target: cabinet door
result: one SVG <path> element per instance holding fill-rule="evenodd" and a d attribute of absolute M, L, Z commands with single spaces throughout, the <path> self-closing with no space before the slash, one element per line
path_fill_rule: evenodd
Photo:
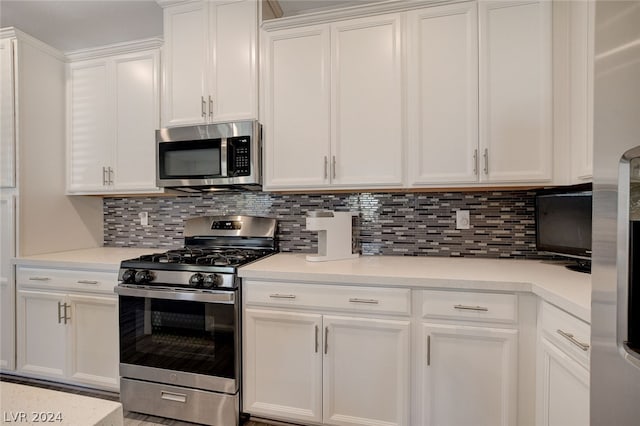
<path fill-rule="evenodd" d="M 64 308 L 65 298 L 63 294 L 32 290 L 18 290 L 17 295 L 17 334 L 16 338 L 17 352 L 17 370 L 24 373 L 50 377 L 64 379 L 66 374 L 66 334 L 67 327 L 64 322 L 65 309 Z"/>
<path fill-rule="evenodd" d="M 570 2 L 570 51 L 571 65 L 570 69 L 571 111 L 571 144 L 572 176 L 575 182 L 583 182 L 591 179 L 593 172 L 593 106 L 594 30 L 595 1 L 582 1 L 580 2 Z"/>
<path fill-rule="evenodd" d="M 114 126 L 111 99 L 112 88 L 108 76 L 109 71 L 107 60 L 75 62 L 69 66 L 69 92 L 68 136 L 70 140 L 68 146 L 68 174 L 67 188 L 70 192 L 79 191 L 98 191 L 102 192 L 106 189 L 105 182 L 105 167 L 111 167 L 114 139 Z"/>
<path fill-rule="evenodd" d="M 465 3 L 412 11 L 408 13 L 409 42 L 408 68 L 409 126 L 409 185 L 416 186 L 438 183 L 472 183 L 477 181 L 478 129 L 478 59 L 477 36 L 477 7 L 475 3 Z"/>
<path fill-rule="evenodd" d="M 323 397 L 323 418 L 325 424 L 340 425 L 408 425 L 409 399 L 409 321 L 401 321 L 353 318 L 333 316 L 324 316 Z"/>
<path fill-rule="evenodd" d="M 419 361 L 423 372 L 420 377 L 422 398 L 422 424 L 436 426 L 442 425 L 455 426 L 466 426 L 470 425 L 483 426 L 516 425 L 517 389 L 517 330 L 433 324 L 424 323 L 422 331 L 421 348 L 419 348 Z"/>
<path fill-rule="evenodd" d="M 14 268 L 10 263 L 10 258 L 15 255 L 15 226 L 14 215 L 15 207 L 13 195 L 0 194 L 0 307 L 0 369 L 5 370 L 13 370 L 15 367 L 15 291 Z"/>
<path fill-rule="evenodd" d="M 536 417 L 538 426 L 576 426 L 589 425 L 589 372 L 582 366 L 546 339 L 540 339 L 537 387 L 537 410 Z"/>
<path fill-rule="evenodd" d="M 163 126 L 172 126 L 203 123 L 207 120 L 207 107 L 206 76 L 208 36 L 208 18 L 206 4 L 201 1 L 196 1 L 164 8 L 164 29 L 165 39 L 164 50 L 165 58 L 164 62 L 163 105 Z"/>
<path fill-rule="evenodd" d="M 552 166 L 552 99 L 551 60 L 552 54 L 551 31 L 551 2 L 543 1 L 514 2 L 500 1 L 479 1 L 480 65 L 480 119 L 481 177 L 482 181 L 505 182 L 547 181 L 551 179 Z"/>
<path fill-rule="evenodd" d="M 304 422 L 322 422 L 322 417 L 322 360 L 320 329 L 322 325 L 321 315 L 251 309 L 246 309 L 244 313 L 244 410 L 254 415 Z"/>
<path fill-rule="evenodd" d="M 265 68 L 266 95 L 265 108 L 265 189 L 277 189 L 319 187 L 329 183 L 330 111 L 330 82 L 329 29 L 325 26 L 276 31 L 266 34 Z"/>
<path fill-rule="evenodd" d="M 68 327 L 70 327 L 69 352 L 69 378 L 76 382 L 100 386 L 117 390 L 119 386 L 119 348 L 117 302 L 117 297 L 108 297 L 77 295 L 68 295 L 68 302 L 70 306 Z"/>
<path fill-rule="evenodd" d="M 115 108 L 117 131 L 117 140 L 115 148 L 114 165 L 114 189 L 121 191 L 131 191 L 156 190 L 155 130 L 159 127 L 159 92 L 158 88 L 159 64 L 159 51 L 147 51 L 149 52 L 117 56 L 114 61 L 115 91 Z"/>
<path fill-rule="evenodd" d="M 13 39 L 2 39 L 0 42 L 0 187 L 15 187 L 15 121 L 14 84 Z"/>
<path fill-rule="evenodd" d="M 386 15 L 382 17 L 356 19 L 332 24 L 332 140 L 331 177 L 333 185 L 346 186 L 402 186 L 402 167 L 405 136 L 403 122 L 401 29 L 399 15 Z"/>
<path fill-rule="evenodd" d="M 209 94 L 211 98 L 208 114 L 213 121 L 228 121 L 242 119 L 257 119 L 257 7 L 259 3 L 252 0 L 232 1 L 213 2 L 209 4 L 210 13 L 211 67 L 209 74 Z"/>

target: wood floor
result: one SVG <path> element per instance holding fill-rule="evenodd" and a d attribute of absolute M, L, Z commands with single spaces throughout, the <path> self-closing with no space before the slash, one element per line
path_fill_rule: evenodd
<path fill-rule="evenodd" d="M 0 381 L 15 383 L 70 393 L 115 401 L 119 401 L 119 394 L 111 392 L 93 390 L 72 386 L 62 385 L 57 383 L 31 379 L 4 374 L 0 374 Z M 196 424 L 192 423 L 158 417 L 138 413 L 128 412 L 124 412 L 124 426 L 196 426 Z M 282 423 L 265 423 L 250 420 L 244 423 L 243 426 L 268 426 L 273 424 L 278 425 Z"/>

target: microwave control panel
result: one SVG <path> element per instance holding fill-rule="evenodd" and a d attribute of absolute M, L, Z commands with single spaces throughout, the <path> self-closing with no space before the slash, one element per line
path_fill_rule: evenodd
<path fill-rule="evenodd" d="M 251 163 L 250 165 L 251 151 L 250 145 L 251 139 L 249 136 L 241 136 L 237 137 L 232 137 L 227 139 L 228 147 L 228 174 L 231 177 L 246 176 L 251 176 Z"/>

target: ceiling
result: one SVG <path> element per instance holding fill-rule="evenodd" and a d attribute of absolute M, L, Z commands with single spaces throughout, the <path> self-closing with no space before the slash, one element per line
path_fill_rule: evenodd
<path fill-rule="evenodd" d="M 0 28 L 13 26 L 64 52 L 133 40 L 155 37 L 162 37 L 163 30 L 162 19 L 162 8 L 153 0 L 0 0 Z M 309 11 L 355 5 L 376 0 L 279 0 L 284 16 L 298 15 Z"/>

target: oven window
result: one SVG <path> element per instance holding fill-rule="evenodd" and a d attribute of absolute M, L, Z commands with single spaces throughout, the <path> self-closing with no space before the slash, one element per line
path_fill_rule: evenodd
<path fill-rule="evenodd" d="M 120 328 L 120 362 L 131 364 L 235 379 L 236 364 L 236 312 L 233 304 L 218 304 L 124 296 L 120 296 L 119 302 Z"/>
<path fill-rule="evenodd" d="M 198 141 L 166 142 L 159 145 L 159 160 L 161 178 L 166 179 L 184 179 L 193 178 L 216 177 L 221 176 L 221 149 L 219 140 L 212 140 L 210 141 Z"/>

